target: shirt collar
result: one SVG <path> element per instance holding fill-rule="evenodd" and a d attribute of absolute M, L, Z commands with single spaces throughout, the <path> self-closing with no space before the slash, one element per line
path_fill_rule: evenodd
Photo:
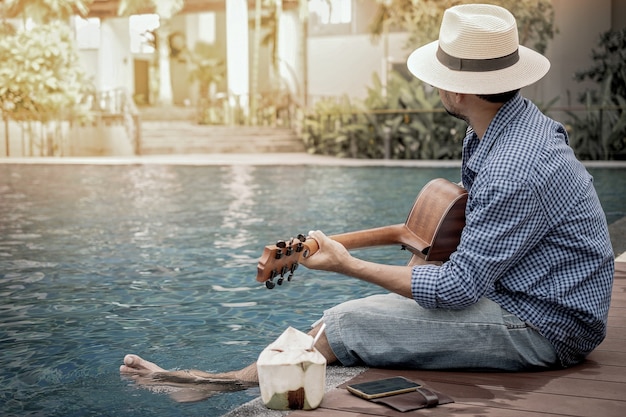
<path fill-rule="evenodd" d="M 485 161 L 490 151 L 493 147 L 507 125 L 522 112 L 525 106 L 525 102 L 522 96 L 518 93 L 517 95 L 502 106 L 489 125 L 482 139 L 479 140 L 477 136 L 472 129 L 465 141 L 468 145 L 472 142 L 478 141 L 480 143 L 473 145 L 477 147 L 467 162 L 467 167 L 474 172 L 477 173 Z"/>

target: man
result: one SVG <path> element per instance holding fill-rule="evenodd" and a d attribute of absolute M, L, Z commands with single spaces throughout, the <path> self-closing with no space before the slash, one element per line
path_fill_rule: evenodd
<path fill-rule="evenodd" d="M 345 366 L 397 367 L 423 369 L 461 369 L 513 371 L 571 366 L 582 361 L 604 338 L 613 277 L 613 255 L 605 218 L 589 175 L 570 149 L 563 126 L 541 114 L 533 104 L 520 96 L 519 89 L 537 81 L 547 73 L 550 64 L 545 57 L 519 44 L 515 19 L 505 8 L 489 5 L 460 5 L 445 11 L 438 40 L 413 51 L 407 63 L 412 74 L 438 89 L 443 104 L 450 114 L 470 124 L 463 146 L 462 183 L 469 193 L 466 211 L 466 224 L 457 250 L 443 265 L 387 266 L 354 258 L 344 247 L 318 231 L 309 233 L 319 244 L 321 250 L 302 262 L 306 267 L 340 273 L 379 285 L 392 293 L 342 303 L 326 311 L 322 319 L 328 328 L 316 345 L 329 363 L 338 362 Z M 255 382 L 257 378 L 255 363 L 240 371 L 216 375 L 197 371 L 169 372 L 135 355 L 126 355 L 120 372 L 179 381 Z M 310 333 L 317 334 L 319 324 Z"/>

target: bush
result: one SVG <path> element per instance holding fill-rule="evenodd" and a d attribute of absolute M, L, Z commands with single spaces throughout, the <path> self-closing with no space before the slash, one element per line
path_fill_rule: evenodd
<path fill-rule="evenodd" d="M 570 142 L 580 159 L 626 159 L 626 28 L 619 31 L 608 31 L 600 36 L 599 49 L 592 50 L 593 66 L 586 70 L 577 72 L 575 78 L 580 81 L 591 80 L 598 84 L 598 89 L 587 90 L 578 98 L 579 102 L 585 106 L 586 112 L 582 117 L 569 111 L 570 119 Z"/>
<path fill-rule="evenodd" d="M 22 30 L 15 34 L 0 37 L 0 63 L 0 108 L 5 116 L 14 120 L 41 121 L 86 117 L 90 106 L 81 104 L 88 87 L 84 73 L 80 65 L 78 54 L 73 42 L 70 29 L 59 21 L 48 24 L 37 25 L 28 31 Z"/>
<path fill-rule="evenodd" d="M 391 72 L 386 89 L 376 74 L 373 75 L 373 85 L 368 88 L 368 97 L 361 103 L 353 104 L 347 96 L 338 101 L 324 100 L 317 103 L 313 111 L 304 118 L 303 138 L 309 152 L 313 153 L 345 157 L 375 159 L 458 159 L 461 155 L 465 127 L 464 123 L 446 114 L 434 89 L 427 90 L 419 80 L 413 78 L 409 81 L 396 72 Z"/>

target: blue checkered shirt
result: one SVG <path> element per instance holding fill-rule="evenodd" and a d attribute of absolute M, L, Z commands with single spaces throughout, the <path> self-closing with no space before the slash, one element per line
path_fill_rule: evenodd
<path fill-rule="evenodd" d="M 474 304 L 482 297 L 487 297 L 535 328 L 552 343 L 564 367 L 578 363 L 604 339 L 614 271 L 614 260 L 605 217 L 592 183 L 592 178 L 571 151 L 563 126 L 542 114 L 534 104 L 518 95 L 501 108 L 481 140 L 470 129 L 464 141 L 462 172 L 462 181 L 469 194 L 466 209 L 466 222 L 457 251 L 441 267 L 419 266 L 412 269 L 412 296 L 422 307 L 459 309 Z"/>

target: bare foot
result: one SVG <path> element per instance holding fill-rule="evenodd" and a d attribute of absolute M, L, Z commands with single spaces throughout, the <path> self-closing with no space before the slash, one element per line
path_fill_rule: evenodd
<path fill-rule="evenodd" d="M 189 371 L 167 371 L 159 366 L 136 355 L 131 354 L 124 356 L 124 364 L 120 366 L 120 372 L 124 378 L 130 377 L 137 385 L 157 393 L 166 393 L 174 400 L 178 402 L 191 402 L 200 401 L 218 393 L 223 392 L 243 390 L 256 385 L 256 381 L 248 382 L 237 379 L 237 373 L 210 374 L 202 371 L 193 370 Z"/>
<path fill-rule="evenodd" d="M 157 365 L 142 358 L 137 355 L 129 354 L 124 357 L 124 364 L 120 366 L 120 373 L 129 374 L 139 375 L 143 376 L 151 374 L 155 372 L 165 372 L 165 370 Z"/>

